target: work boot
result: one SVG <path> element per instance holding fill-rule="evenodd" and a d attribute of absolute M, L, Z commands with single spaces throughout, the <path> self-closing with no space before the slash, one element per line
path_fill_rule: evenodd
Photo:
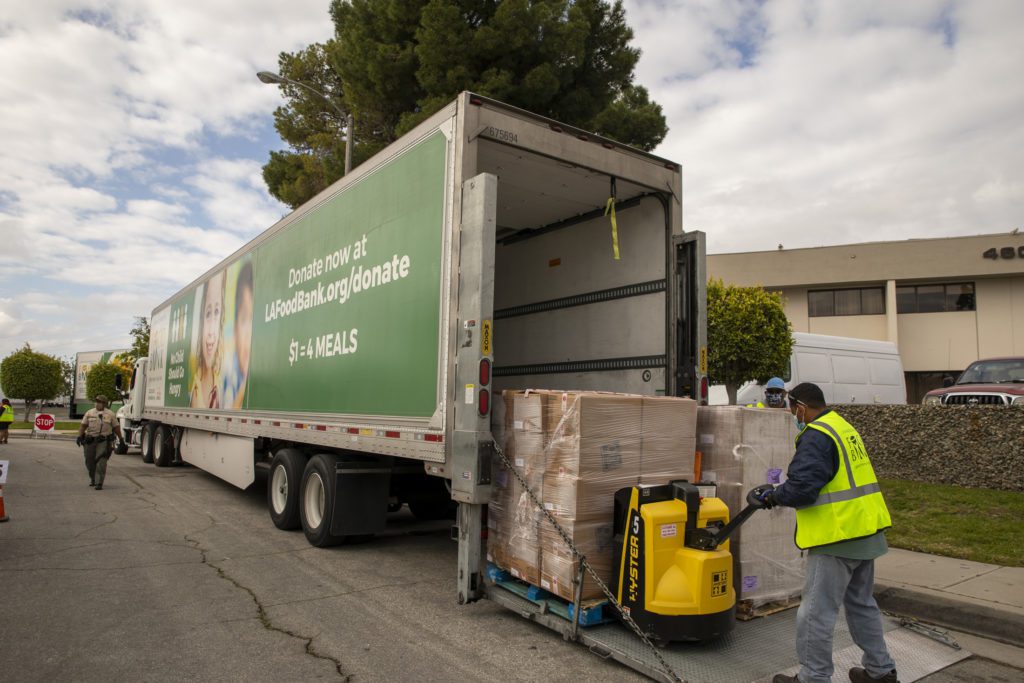
<path fill-rule="evenodd" d="M 90 487 L 94 487 L 96 485 L 94 480 L 90 480 Z"/>
<path fill-rule="evenodd" d="M 772 683 L 800 683 L 799 679 L 797 675 L 790 676 L 783 674 L 777 674 L 772 678 Z"/>
<path fill-rule="evenodd" d="M 874 682 L 889 683 L 899 683 L 896 670 L 894 669 L 887 674 L 879 678 L 872 677 L 865 669 L 858 667 L 854 667 L 849 670 L 849 678 L 852 683 L 870 683 Z"/>
<path fill-rule="evenodd" d="M 102 484 L 98 484 L 95 486 L 95 490 L 102 490 L 103 486 Z"/>

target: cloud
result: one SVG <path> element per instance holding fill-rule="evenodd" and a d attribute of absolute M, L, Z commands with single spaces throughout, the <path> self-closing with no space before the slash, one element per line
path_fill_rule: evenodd
<path fill-rule="evenodd" d="M 833 2 L 802 0 L 626 0 L 627 18 L 643 51 L 636 77 L 663 107 L 672 131 L 657 152 L 684 165 L 684 228 L 705 230 L 711 252 L 767 249 L 886 239 L 997 232 L 1019 227 L 1024 203 L 1024 91 L 1018 71 L 1024 60 L 1024 4 L 1011 0 L 948 0 Z M 51 0 L 8 4 L 0 38 L 0 245 L 0 357 L 29 339 L 40 349 L 58 352 L 125 346 L 134 316 L 143 315 L 283 216 L 287 209 L 267 195 L 259 170 L 275 140 L 264 139 L 281 94 L 255 80 L 255 71 L 275 68 L 277 55 L 332 36 L 327 0 L 179 1 L 169 8 L 158 0 Z"/>
<path fill-rule="evenodd" d="M 256 80 L 255 71 L 275 67 L 277 54 L 329 38 L 333 30 L 324 0 L 229 2 L 187 0 L 176 3 L 172 13 L 158 0 L 57 0 L 38 3 L 18 3 L 8 9 L 0 39 L 0 88 L 4 93 L 0 106 L 0 236 L 0 285 L 20 295 L 5 304 L 0 321 L 0 356 L 24 341 L 18 336 L 31 330 L 38 345 L 73 350 L 81 343 L 93 347 L 111 346 L 113 336 L 125 342 L 133 316 L 148 314 L 155 305 L 281 217 L 286 209 L 267 195 L 258 162 L 250 158 L 227 158 L 211 152 L 211 142 L 227 139 L 251 140 L 264 130 L 281 95 Z M 24 282 L 45 283 L 47 300 L 26 298 Z"/>
<path fill-rule="evenodd" d="M 791 246 L 1004 231 L 1016 226 L 1024 203 L 1021 191 L 1024 91 L 1018 76 L 1024 50 L 1017 35 L 1024 24 L 1024 6 L 1011 2 L 824 3 L 810 2 L 722 3 L 680 2 L 659 9 L 652 3 L 635 1 L 626 5 L 645 49 L 637 74 L 664 108 L 672 130 L 658 152 L 683 164 L 685 228 L 707 231 L 710 251 L 772 249 L 779 241 Z M 676 27 L 683 27 L 673 42 L 668 34 Z"/>

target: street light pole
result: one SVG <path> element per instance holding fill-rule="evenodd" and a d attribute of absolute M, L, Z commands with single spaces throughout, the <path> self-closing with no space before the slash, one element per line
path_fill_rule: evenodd
<path fill-rule="evenodd" d="M 305 89 L 320 97 L 336 110 L 345 121 L 346 127 L 346 144 L 344 166 L 344 174 L 348 175 L 351 170 L 352 162 L 352 149 L 354 145 L 353 134 L 354 121 L 351 113 L 343 111 L 330 97 L 309 85 L 305 83 L 288 78 L 272 72 L 261 71 L 256 74 L 260 81 L 266 84 L 291 84 Z"/>

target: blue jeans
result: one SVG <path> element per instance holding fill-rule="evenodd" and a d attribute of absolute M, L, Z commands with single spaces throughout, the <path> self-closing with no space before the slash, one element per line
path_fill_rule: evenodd
<path fill-rule="evenodd" d="M 798 676 L 801 683 L 830 683 L 834 669 L 832 654 L 834 628 L 840 606 L 844 606 L 848 628 L 854 641 L 863 652 L 862 665 L 872 677 L 880 678 L 896 668 L 886 646 L 880 611 L 873 596 L 874 560 L 856 560 L 821 554 L 810 554 L 808 558 L 806 582 L 797 617 L 797 653 L 801 667 Z"/>

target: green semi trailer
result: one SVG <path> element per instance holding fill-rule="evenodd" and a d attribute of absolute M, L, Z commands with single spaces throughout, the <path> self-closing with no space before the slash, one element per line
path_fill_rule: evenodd
<path fill-rule="evenodd" d="M 130 442 L 159 467 L 184 460 L 244 489 L 255 482 L 257 469 L 266 468 L 269 514 L 278 529 L 302 528 L 311 543 L 320 547 L 382 531 L 388 511 L 405 502 L 422 518 L 456 514 L 459 545 L 458 600 L 465 603 L 482 597 L 483 510 L 489 499 L 493 417 L 500 419 L 502 390 L 521 388 L 586 389 L 701 398 L 706 390 L 704 234 L 682 231 L 680 165 L 477 95 L 465 92 L 443 109 L 152 310 L 150 355 L 137 363 L 119 420 Z"/>

